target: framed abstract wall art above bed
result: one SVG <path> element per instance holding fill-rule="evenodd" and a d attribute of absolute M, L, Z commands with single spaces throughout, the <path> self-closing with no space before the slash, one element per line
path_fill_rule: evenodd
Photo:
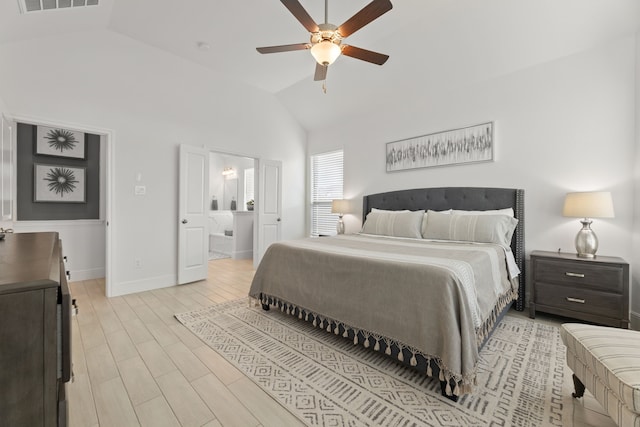
<path fill-rule="evenodd" d="M 451 165 L 494 161 L 494 122 L 489 122 L 481 124 L 419 136 L 412 138 L 386 143 L 386 171 L 391 172 L 411 169 Z"/>

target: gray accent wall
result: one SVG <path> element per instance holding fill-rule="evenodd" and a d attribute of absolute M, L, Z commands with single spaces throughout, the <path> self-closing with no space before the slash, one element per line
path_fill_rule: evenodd
<path fill-rule="evenodd" d="M 16 136 L 17 142 L 16 156 L 17 160 L 16 216 L 18 221 L 41 220 L 63 220 L 100 219 L 100 135 L 85 133 L 86 151 L 86 159 L 67 158 L 35 154 L 36 134 L 37 125 L 18 123 Z M 36 163 L 86 168 L 86 203 L 34 202 L 34 167 Z"/>

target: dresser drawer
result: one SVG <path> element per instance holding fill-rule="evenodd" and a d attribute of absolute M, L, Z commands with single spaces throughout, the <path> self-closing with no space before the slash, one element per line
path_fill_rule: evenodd
<path fill-rule="evenodd" d="M 608 265 L 593 265 L 583 262 L 574 262 L 565 260 L 543 259 L 537 259 L 534 268 L 534 275 L 537 282 L 555 283 L 562 284 L 569 284 L 573 286 L 578 286 L 582 285 L 586 288 L 603 290 L 622 294 L 624 287 L 624 272 L 622 268 L 618 266 Z"/>
<path fill-rule="evenodd" d="M 558 285 L 543 283 L 536 283 L 535 303 L 541 305 L 608 317 L 619 318 L 623 316 L 622 312 L 624 307 L 623 296 L 575 287 Z"/>

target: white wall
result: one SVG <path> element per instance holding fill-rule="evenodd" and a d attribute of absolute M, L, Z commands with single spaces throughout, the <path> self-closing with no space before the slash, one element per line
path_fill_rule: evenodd
<path fill-rule="evenodd" d="M 283 238 L 300 237 L 304 232 L 304 184 L 306 135 L 273 96 L 250 87 L 223 80 L 209 70 L 109 31 L 83 33 L 81 38 L 74 34 L 0 45 L 0 55 L 5 63 L 0 68 L 0 94 L 12 107 L 12 114 L 73 123 L 113 130 L 113 196 L 111 226 L 113 241 L 111 254 L 113 295 L 176 284 L 177 267 L 178 183 L 178 147 L 180 143 L 203 146 L 216 150 L 283 161 L 283 195 Z M 133 196 L 138 173 L 143 177 L 139 183 L 147 187 L 146 196 Z M 142 268 L 133 267 L 136 257 L 142 261 Z"/>
<path fill-rule="evenodd" d="M 22 221 L 14 222 L 12 227 L 16 233 L 35 232 L 57 232 L 62 241 L 63 253 L 67 258 L 65 266 L 70 275 L 72 281 L 78 281 L 105 277 L 105 224 L 103 220 L 74 220 L 72 221 Z"/>
<path fill-rule="evenodd" d="M 633 218 L 633 176 L 635 152 L 635 37 L 628 37 L 572 56 L 546 63 L 494 79 L 445 91 L 423 91 L 417 81 L 411 91 L 389 99 L 386 106 L 377 113 L 361 117 L 349 117 L 349 121 L 326 130 L 311 132 L 309 136 L 309 154 L 345 147 L 345 198 L 352 199 L 354 214 L 346 215 L 347 232 L 360 229 L 361 195 L 397 189 L 448 186 L 476 186 L 524 188 L 526 204 L 526 250 L 553 250 L 574 251 L 573 240 L 580 227 L 578 219 L 561 217 L 564 194 L 569 191 L 612 190 L 616 219 L 594 220 L 593 227 L 600 239 L 599 254 L 621 256 L 631 263 L 633 259 L 630 234 Z M 385 143 L 425 134 L 495 120 L 496 162 L 385 173 Z M 425 60 L 424 67 L 435 66 Z"/>
<path fill-rule="evenodd" d="M 8 108 L 4 101 L 2 97 L 0 95 L 0 114 L 5 114 L 6 116 L 9 112 Z"/>

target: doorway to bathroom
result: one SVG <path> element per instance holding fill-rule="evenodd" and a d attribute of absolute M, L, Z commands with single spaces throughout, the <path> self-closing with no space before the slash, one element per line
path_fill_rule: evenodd
<path fill-rule="evenodd" d="M 238 259 L 253 259 L 254 231 L 255 181 L 256 159 L 217 152 L 211 152 L 209 156 L 209 216 L 208 220 L 209 236 L 209 260 L 229 258 Z"/>
<path fill-rule="evenodd" d="M 203 280 L 207 277 L 210 242 L 213 246 L 212 252 L 227 252 L 231 259 L 253 258 L 253 267 L 257 266 L 266 250 L 271 244 L 280 240 L 282 227 L 282 161 L 246 157 L 224 153 L 212 153 L 223 157 L 210 157 L 212 152 L 206 148 L 180 144 L 178 224 L 178 285 Z M 221 240 L 228 246 L 218 249 L 216 240 Z M 252 210 L 251 188 L 254 196 Z M 251 179 L 253 166 L 253 185 Z M 230 216 L 232 223 L 227 222 Z"/>

